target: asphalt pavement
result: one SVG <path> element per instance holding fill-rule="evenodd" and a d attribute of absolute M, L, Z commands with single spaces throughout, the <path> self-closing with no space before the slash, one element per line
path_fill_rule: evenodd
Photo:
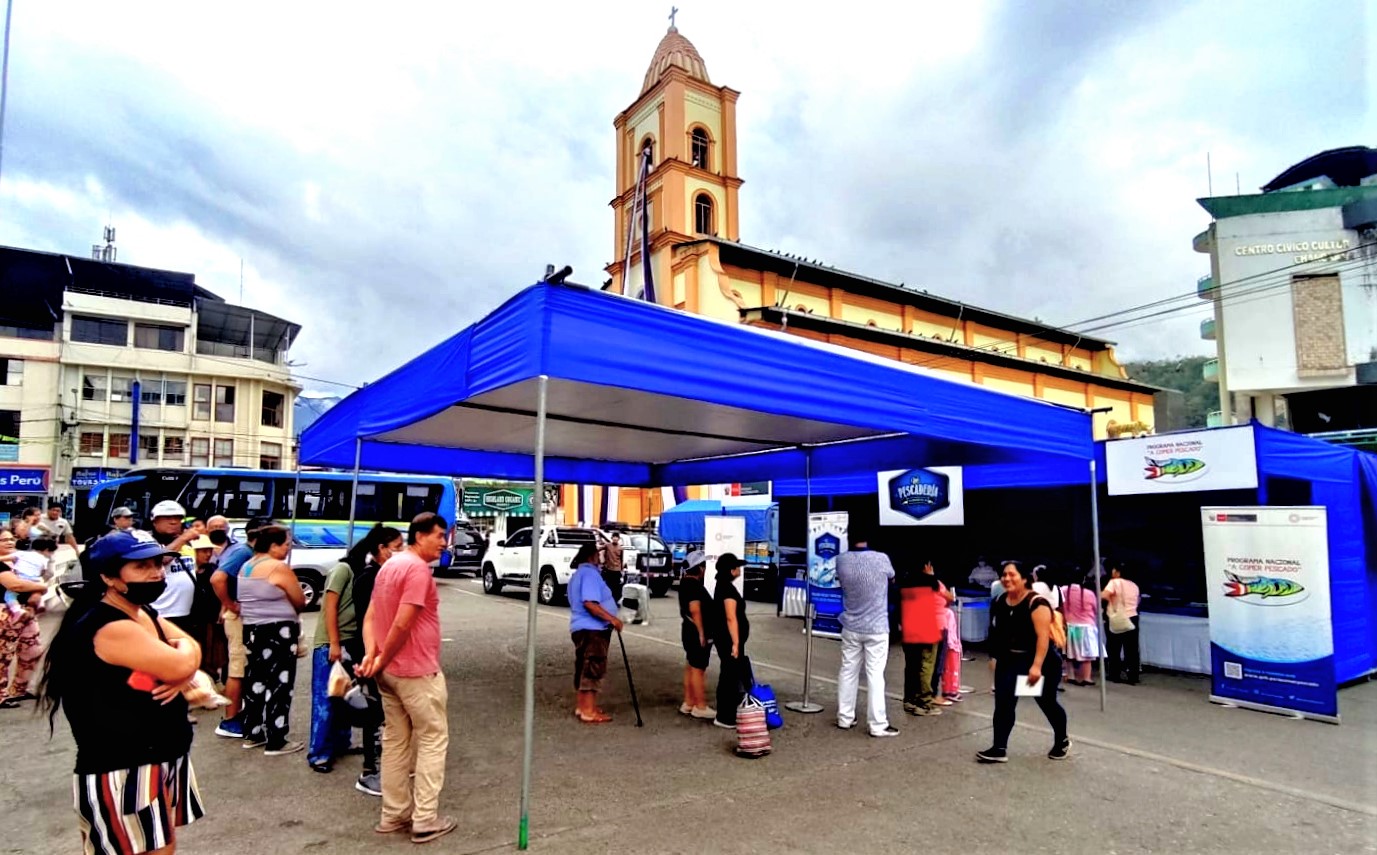
<path fill-rule="evenodd" d="M 835 727 L 836 641 L 816 640 L 810 696 L 826 708 L 815 716 L 787 712 L 770 757 L 749 761 L 732 756 L 733 733 L 678 715 L 683 679 L 674 594 L 654 601 L 652 623 L 623 633 L 646 726 L 635 728 L 623 661 L 614 643 L 604 701 L 616 721 L 602 726 L 581 725 L 572 718 L 572 653 L 565 609 L 540 609 L 537 651 L 536 742 L 530 849 L 539 852 L 1000 852 L 1377 852 L 1377 686 L 1368 682 L 1340 692 L 1342 725 L 1330 725 L 1209 704 L 1207 679 L 1150 672 L 1137 687 L 1112 685 L 1105 713 L 1097 690 L 1071 686 L 1063 696 L 1075 745 L 1067 761 L 1049 761 L 1050 733 L 1035 705 L 1024 702 L 1006 766 L 979 766 L 972 753 L 990 744 L 989 673 L 983 660 L 964 663 L 963 682 L 977 690 L 940 717 L 911 718 L 893 698 L 887 707 L 900 737 L 873 740 L 863 727 L 844 732 Z M 455 854 L 514 850 L 518 825 L 526 614 L 524 591 L 486 597 L 475 579 L 441 580 L 444 667 L 449 682 L 451 738 L 442 811 L 458 819 L 458 831 L 428 847 Z M 375 835 L 379 802 L 352 789 L 360 758 L 347 757 L 328 776 L 310 771 L 302 754 L 270 759 L 212 734 L 216 713 L 202 713 L 192 757 L 208 815 L 179 834 L 179 851 L 191 853 L 345 853 L 409 850 L 406 838 Z M 46 721 L 26 709 L 0 712 L 8 756 L 0 774 L 0 852 L 77 853 L 80 849 L 71 799 L 72 743 L 63 718 L 50 740 Z M 753 636 L 748 646 L 759 679 L 772 684 L 782 703 L 801 696 L 805 641 L 800 620 L 776 618 L 768 604 L 750 603 Z M 293 738 L 306 738 L 309 725 L 309 660 L 302 660 L 292 714 Z M 888 694 L 897 697 L 902 671 L 902 650 L 891 649 Z"/>

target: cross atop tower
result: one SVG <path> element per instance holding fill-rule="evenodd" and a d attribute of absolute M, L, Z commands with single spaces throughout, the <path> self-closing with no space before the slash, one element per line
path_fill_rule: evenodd
<path fill-rule="evenodd" d="M 675 19 L 678 11 L 677 7 L 671 6 L 671 12 L 669 16 L 670 25 L 670 29 L 675 29 Z"/>

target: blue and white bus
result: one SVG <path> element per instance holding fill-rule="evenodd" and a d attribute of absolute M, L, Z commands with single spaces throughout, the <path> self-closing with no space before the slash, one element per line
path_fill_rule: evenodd
<path fill-rule="evenodd" d="M 354 540 L 360 538 L 378 521 L 405 531 L 412 518 L 423 512 L 437 512 L 453 524 L 459 509 L 454 481 L 448 478 L 360 473 L 357 496 L 353 495 L 353 473 L 184 467 L 139 469 L 93 487 L 87 501 L 89 512 L 77 515 L 78 538 L 104 533 L 114 507 L 129 507 L 137 518 L 146 521 L 153 505 L 164 500 L 178 501 L 191 519 L 222 515 L 229 519 L 231 531 L 241 530 L 251 516 L 269 516 L 293 528 L 293 542 L 299 549 L 292 562 L 312 604 L 323 589 L 323 575 L 349 545 L 350 506 L 354 508 Z"/>

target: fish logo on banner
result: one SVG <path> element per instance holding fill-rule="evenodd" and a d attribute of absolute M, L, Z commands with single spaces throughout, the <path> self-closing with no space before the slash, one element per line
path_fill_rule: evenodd
<path fill-rule="evenodd" d="M 1162 459 L 1156 459 L 1145 456 L 1144 479 L 1148 481 L 1154 481 L 1160 479 L 1177 482 L 1184 482 L 1191 481 L 1204 476 L 1208 470 L 1208 464 L 1202 459 L 1181 457 Z"/>
<path fill-rule="evenodd" d="M 889 481 L 889 501 L 891 509 L 917 519 L 921 519 L 935 512 L 949 507 L 950 482 L 946 475 L 925 469 L 914 469 L 903 472 Z"/>

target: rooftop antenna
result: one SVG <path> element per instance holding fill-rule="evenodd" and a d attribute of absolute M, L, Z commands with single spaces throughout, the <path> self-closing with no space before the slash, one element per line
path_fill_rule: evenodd
<path fill-rule="evenodd" d="M 1207 195 L 1211 197 L 1213 196 L 1212 183 L 1212 176 L 1211 157 L 1210 152 L 1207 151 L 1206 162 L 1207 160 Z"/>
<path fill-rule="evenodd" d="M 1240 173 L 1236 171 L 1236 195 L 1241 195 L 1241 182 Z"/>
<path fill-rule="evenodd" d="M 8 68 L 11 16 L 13 0 L 7 0 L 3 39 L 3 65 L 0 69 L 0 163 L 3 158 L 3 133 L 8 84 Z"/>
<path fill-rule="evenodd" d="M 239 305 L 243 306 L 244 296 L 244 269 L 243 260 L 241 256 L 240 261 L 239 284 Z"/>
<path fill-rule="evenodd" d="M 110 263 L 116 262 L 117 253 L 115 245 L 116 231 L 114 225 L 105 225 L 103 233 L 104 244 L 92 244 L 92 260 Z"/>

